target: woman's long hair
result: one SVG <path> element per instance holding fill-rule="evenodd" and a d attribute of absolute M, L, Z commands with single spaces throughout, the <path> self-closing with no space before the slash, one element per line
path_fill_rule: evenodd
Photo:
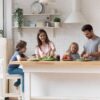
<path fill-rule="evenodd" d="M 37 35 L 37 39 L 38 45 L 36 46 L 40 47 L 42 44 L 41 40 L 39 38 L 40 34 L 43 33 L 45 34 L 46 38 L 45 43 L 49 44 L 50 41 L 46 32 L 44 29 L 40 29 Z"/>

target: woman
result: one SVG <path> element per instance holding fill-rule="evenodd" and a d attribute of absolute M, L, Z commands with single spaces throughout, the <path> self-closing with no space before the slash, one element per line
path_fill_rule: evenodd
<path fill-rule="evenodd" d="M 38 44 L 35 50 L 36 57 L 39 58 L 47 56 L 54 56 L 55 54 L 55 50 L 56 50 L 54 45 L 53 42 L 50 41 L 47 34 L 45 30 L 41 29 L 40 29 L 37 36 L 37 40 Z"/>

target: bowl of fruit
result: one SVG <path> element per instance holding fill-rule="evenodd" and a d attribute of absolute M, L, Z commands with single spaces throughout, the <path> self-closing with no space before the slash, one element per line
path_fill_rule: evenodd
<path fill-rule="evenodd" d="M 62 60 L 65 61 L 72 61 L 73 60 L 71 56 L 69 55 L 65 55 L 67 54 L 63 55 Z"/>

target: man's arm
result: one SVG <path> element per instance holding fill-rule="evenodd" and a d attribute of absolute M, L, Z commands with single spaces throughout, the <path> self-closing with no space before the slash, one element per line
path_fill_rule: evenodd
<path fill-rule="evenodd" d="M 90 56 L 96 57 L 100 57 L 100 48 L 98 48 L 98 51 L 90 54 Z"/>
<path fill-rule="evenodd" d="M 98 48 L 97 52 L 91 53 L 90 56 L 96 57 L 100 57 L 100 43 L 99 41 Z"/>

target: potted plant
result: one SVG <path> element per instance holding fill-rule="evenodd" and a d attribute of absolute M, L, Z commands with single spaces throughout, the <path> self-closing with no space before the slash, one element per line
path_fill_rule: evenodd
<path fill-rule="evenodd" d="M 0 37 L 4 37 L 4 35 L 3 30 L 0 30 Z"/>
<path fill-rule="evenodd" d="M 60 25 L 61 19 L 59 17 L 55 17 L 54 20 L 54 27 L 59 27 Z"/>
<path fill-rule="evenodd" d="M 18 27 L 19 31 L 22 27 L 23 25 L 23 9 L 19 8 L 17 8 L 14 14 L 15 18 L 15 24 L 14 22 L 15 25 L 13 26 Z"/>

